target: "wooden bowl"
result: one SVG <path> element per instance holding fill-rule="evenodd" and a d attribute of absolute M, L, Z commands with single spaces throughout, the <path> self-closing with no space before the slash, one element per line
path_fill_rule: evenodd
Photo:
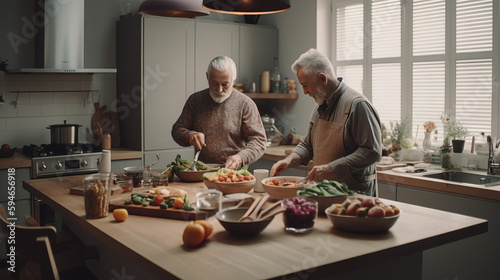
<path fill-rule="evenodd" d="M 220 191 L 224 194 L 241 193 L 246 193 L 250 191 L 253 187 L 255 184 L 256 180 L 254 179 L 249 181 L 235 182 L 214 182 L 204 179 L 203 180 L 208 189 L 216 189 Z"/>
<path fill-rule="evenodd" d="M 276 176 L 274 177 L 270 177 L 266 178 L 261 181 L 264 191 L 274 198 L 278 200 L 297 196 L 297 190 L 304 185 L 297 186 L 293 185 L 294 186 L 277 186 L 265 183 L 270 180 L 275 180 L 279 182 L 297 182 L 305 177 L 293 176 Z"/>

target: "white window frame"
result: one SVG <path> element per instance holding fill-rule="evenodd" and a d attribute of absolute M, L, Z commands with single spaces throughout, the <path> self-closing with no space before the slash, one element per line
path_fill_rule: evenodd
<path fill-rule="evenodd" d="M 401 58 L 382 58 L 376 59 L 377 63 L 401 62 L 401 117 L 399 121 L 407 118 L 411 124 L 412 118 L 412 64 L 417 61 L 444 60 L 446 72 L 445 93 L 445 111 L 454 121 L 456 113 L 455 90 L 455 73 L 457 60 L 476 58 L 492 58 L 492 97 L 491 120 L 491 134 L 497 140 L 500 132 L 500 83 L 499 79 L 500 71 L 500 1 L 493 0 L 493 48 L 491 52 L 483 53 L 467 53 L 457 54 L 453 50 L 450 54 L 449 49 L 455 50 L 455 16 L 446 16 L 446 50 L 444 55 L 433 55 L 413 57 L 412 38 L 412 0 L 401 0 L 402 5 L 401 12 Z M 363 94 L 372 101 L 372 76 L 371 69 L 374 61 L 371 57 L 371 43 L 370 39 L 371 29 L 370 23 L 371 19 L 371 0 L 332 0 L 331 27 L 332 33 L 330 58 L 335 67 L 339 65 L 363 65 Z M 362 60 L 344 61 L 336 61 L 336 46 L 335 42 L 336 34 L 336 7 L 364 3 L 364 56 Z M 446 9 L 446 14 L 454 13 L 456 6 L 456 2 L 447 0 Z M 411 133 L 415 134 L 415 126 Z M 432 120 L 438 122 L 441 120 Z M 419 136 L 423 139 L 423 135 Z"/>

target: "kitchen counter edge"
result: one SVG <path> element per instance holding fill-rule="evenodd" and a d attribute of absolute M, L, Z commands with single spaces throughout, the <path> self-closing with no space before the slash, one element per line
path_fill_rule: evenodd
<path fill-rule="evenodd" d="M 24 156 L 20 151 L 16 151 L 12 157 L 6 158 L 0 158 L 0 170 L 11 168 L 31 168 L 31 158 Z M 111 159 L 114 160 L 137 159 L 142 159 L 142 152 L 140 151 L 120 147 L 116 147 L 111 149 Z"/>

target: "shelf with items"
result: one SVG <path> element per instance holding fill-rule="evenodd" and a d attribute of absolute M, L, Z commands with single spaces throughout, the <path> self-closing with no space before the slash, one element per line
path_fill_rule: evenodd
<path fill-rule="evenodd" d="M 245 93 L 247 96 L 253 99 L 298 99 L 298 94 L 280 93 Z"/>

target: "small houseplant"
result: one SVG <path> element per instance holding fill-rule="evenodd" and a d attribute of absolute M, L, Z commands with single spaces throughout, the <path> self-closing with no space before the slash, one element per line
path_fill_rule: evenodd
<path fill-rule="evenodd" d="M 462 153 L 464 148 L 465 141 L 465 137 L 468 133 L 468 131 L 461 123 L 454 121 L 450 121 L 448 116 L 444 116 L 443 124 L 448 138 L 452 139 L 453 152 L 458 153 Z"/>

